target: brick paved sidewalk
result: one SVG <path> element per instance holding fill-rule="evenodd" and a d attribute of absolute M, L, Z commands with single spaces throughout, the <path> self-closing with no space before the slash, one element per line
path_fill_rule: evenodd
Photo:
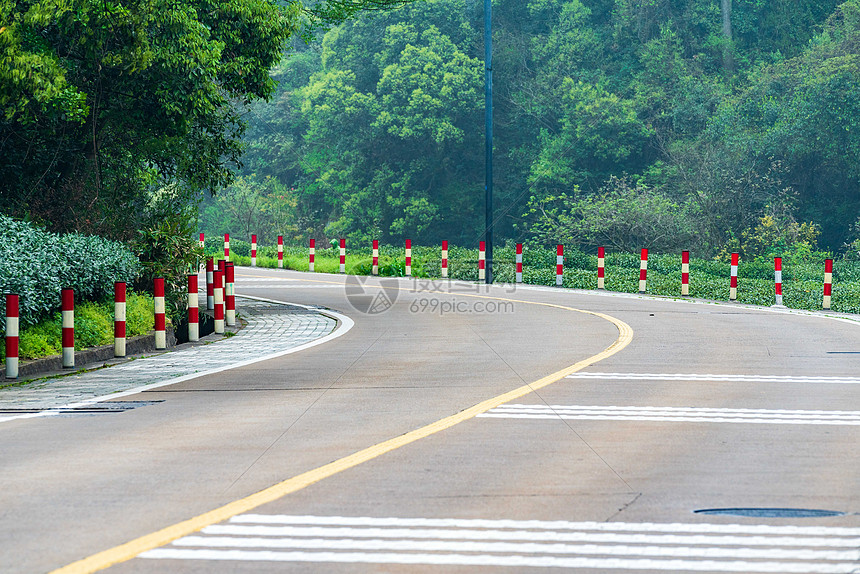
<path fill-rule="evenodd" d="M 233 336 L 206 344 L 178 349 L 90 371 L 34 381 L 28 384 L 0 389 L 0 422 L 11 416 L 58 408 L 141 387 L 209 371 L 220 370 L 247 363 L 306 344 L 332 333 L 337 325 L 336 320 L 313 309 L 284 304 L 247 299 L 237 295 L 241 300 L 239 311 L 247 325 Z"/>

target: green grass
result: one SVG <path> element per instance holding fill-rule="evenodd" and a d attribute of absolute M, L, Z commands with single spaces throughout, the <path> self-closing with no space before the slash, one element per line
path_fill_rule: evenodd
<path fill-rule="evenodd" d="M 811 310 L 822 309 L 824 258 L 794 261 L 786 257 L 783 261 L 783 304 L 789 308 Z M 740 260 L 737 302 L 767 306 L 775 303 L 773 261 L 767 257 L 749 261 Z M 722 261 L 690 258 L 690 297 L 726 302 L 729 297 L 729 264 Z M 834 263 L 834 278 L 831 309 L 838 312 L 860 313 L 860 262 L 836 259 Z M 680 297 L 681 275 L 681 254 L 650 254 L 648 263 L 647 294 Z M 639 253 L 606 253 L 605 287 L 609 291 L 639 293 Z M 577 289 L 595 289 L 597 284 L 597 256 L 573 249 L 566 249 L 563 286 Z M 555 286 L 555 249 L 525 246 L 523 260 L 524 283 Z M 477 250 L 451 246 L 449 250 L 449 276 L 453 279 L 477 281 Z M 441 277 L 441 247 L 414 246 L 412 250 L 412 276 L 436 278 Z M 514 283 L 515 250 L 513 245 L 495 248 L 494 257 L 494 279 L 498 282 Z M 404 276 L 404 249 L 390 246 L 380 246 L 379 276 Z M 371 273 L 371 248 L 353 249 L 348 247 L 346 262 L 347 273 L 367 275 Z M 315 272 L 336 273 L 340 270 L 338 249 L 316 248 Z M 293 247 L 284 248 L 284 268 L 308 271 L 308 247 Z M 275 247 L 264 247 L 258 250 L 257 266 L 267 268 L 277 268 Z M 250 265 L 250 257 L 231 254 L 231 259 L 239 265 Z"/>

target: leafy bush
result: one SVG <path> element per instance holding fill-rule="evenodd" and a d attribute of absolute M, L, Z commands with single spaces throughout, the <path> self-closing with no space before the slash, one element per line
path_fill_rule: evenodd
<path fill-rule="evenodd" d="M 577 187 L 572 197 L 565 194 L 531 199 L 526 216 L 533 220 L 529 227 L 539 242 L 546 244 L 559 241 L 566 245 L 611 246 L 620 249 L 631 250 L 644 246 L 660 249 L 669 249 L 688 244 L 693 235 L 686 207 L 677 203 L 657 190 L 629 180 L 612 176 L 598 194 L 581 194 Z"/>
<path fill-rule="evenodd" d="M 230 248 L 231 260 L 233 255 L 237 255 L 246 257 L 250 257 L 251 253 L 251 243 L 243 240 L 235 239 L 231 237 L 230 242 Z M 222 245 L 222 255 L 223 253 L 223 243 Z"/>
<path fill-rule="evenodd" d="M 19 345 L 19 356 L 23 359 L 33 359 L 58 354 L 62 351 L 61 336 L 61 330 L 62 324 L 59 313 L 53 318 L 23 330 L 20 334 Z"/>
<path fill-rule="evenodd" d="M 133 253 L 123 243 L 77 234 L 70 234 L 60 237 L 59 248 L 64 255 L 63 264 L 59 269 L 60 283 L 62 287 L 74 288 L 77 300 L 97 300 L 113 296 L 115 281 L 132 282 L 140 270 L 140 263 Z"/>
<path fill-rule="evenodd" d="M 105 312 L 104 306 L 91 303 L 83 303 L 75 307 L 75 349 L 81 349 L 110 344 L 113 340 L 113 322 L 111 316 Z"/>
<path fill-rule="evenodd" d="M 126 327 L 128 336 L 135 336 L 145 334 L 154 329 L 154 314 L 153 301 L 152 297 L 146 294 L 131 293 L 127 295 L 126 312 Z"/>
<path fill-rule="evenodd" d="M 141 265 L 133 253 L 122 243 L 97 237 L 74 234 L 62 236 L 42 230 L 28 223 L 16 221 L 0 214 L 0 293 L 18 293 L 20 297 L 21 326 L 33 325 L 60 307 L 60 290 L 66 287 L 74 288 L 76 301 L 97 300 L 113 292 L 114 281 L 132 282 L 139 274 Z M 6 320 L 0 315 L 0 326 L 4 326 Z"/>
<path fill-rule="evenodd" d="M 196 206 L 191 195 L 172 184 L 153 193 L 145 211 L 146 225 L 139 231 L 134 247 L 142 263 L 143 271 L 136 285 L 137 290 L 152 291 L 155 278 L 160 277 L 165 279 L 166 313 L 174 325 L 181 321 L 186 307 L 187 273 L 196 272 L 203 260 L 203 251 L 199 245 L 198 236 L 192 237 L 196 221 Z"/>

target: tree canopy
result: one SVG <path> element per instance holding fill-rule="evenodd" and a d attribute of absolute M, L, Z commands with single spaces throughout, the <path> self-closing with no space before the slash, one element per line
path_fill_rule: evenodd
<path fill-rule="evenodd" d="M 297 1 L 282 3 L 273 0 L 0 0 L 0 168 L 2 208 L 5 213 L 36 219 L 59 231 L 75 229 L 123 237 L 140 227 L 148 195 L 162 187 L 177 184 L 184 190 L 180 201 L 193 201 L 201 190 L 217 191 L 231 182 L 241 163 L 247 106 L 251 101 L 268 99 L 276 87 L 269 70 L 280 61 L 290 38 L 301 29 L 307 34 L 355 15 L 358 11 L 402 5 L 410 0 L 326 0 L 306 6 Z"/>
<path fill-rule="evenodd" d="M 494 9 L 495 151 L 497 238 L 542 237 L 548 212 L 582 231 L 608 213 L 595 202 L 600 197 L 630 215 L 661 206 L 646 228 L 655 227 L 654 242 L 673 249 L 672 240 L 712 253 L 754 231 L 765 218 L 787 234 L 803 222 L 820 230 L 822 244 L 836 249 L 852 238 L 852 226 L 860 215 L 857 137 L 859 1 L 817 0 L 495 0 Z M 269 183 L 256 189 L 283 197 L 295 224 L 288 232 L 297 238 L 323 234 L 386 239 L 477 241 L 483 230 L 483 174 L 482 13 L 480 3 L 462 0 L 428 0 L 383 13 L 364 14 L 330 29 L 320 41 L 294 51 L 273 71 L 280 84 L 270 104 L 253 105 L 244 178 Z"/>
<path fill-rule="evenodd" d="M 125 238 L 144 225 L 149 200 L 157 190 L 169 188 L 178 213 L 209 189 L 201 223 L 208 232 L 230 231 L 227 212 L 245 227 L 264 225 L 297 239 L 328 234 L 362 239 L 475 242 L 483 232 L 483 176 L 482 9 L 475 0 L 326 0 L 303 3 L 275 0 L 0 0 L 0 197 L 3 212 L 40 221 L 59 231 L 73 229 Z M 765 228 L 792 237 L 816 238 L 834 250 L 855 239 L 860 219 L 858 149 L 860 0 L 495 0 L 494 7 L 496 234 L 502 239 L 545 237 L 554 226 L 585 246 L 595 241 L 592 231 L 601 218 L 619 226 L 614 235 L 674 248 L 672 240 L 712 254 Z M 601 205 L 647 222 L 641 239 Z M 257 210 L 216 209 L 221 194 Z"/>
<path fill-rule="evenodd" d="M 142 190 L 176 181 L 192 189 L 216 189 L 228 183 L 240 157 L 243 126 L 237 105 L 270 96 L 275 86 L 267 71 L 281 56 L 283 43 L 297 25 L 297 10 L 277 6 L 268 0 L 182 1 L 147 0 L 99 2 L 87 0 L 3 0 L 0 4 L 0 61 L 0 154 L 4 209 L 40 219 L 59 229 L 75 228 L 121 235 L 141 208 Z"/>

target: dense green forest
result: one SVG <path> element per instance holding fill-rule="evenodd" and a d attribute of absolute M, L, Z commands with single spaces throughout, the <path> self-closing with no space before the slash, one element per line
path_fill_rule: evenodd
<path fill-rule="evenodd" d="M 664 250 L 685 247 L 710 256 L 730 248 L 755 256 L 770 249 L 823 247 L 841 252 L 854 239 L 860 208 L 860 0 L 498 0 L 494 5 L 495 154 L 497 238 Z M 271 242 L 278 233 L 294 240 L 343 236 L 362 243 L 374 238 L 398 244 L 405 237 L 426 245 L 444 239 L 471 246 L 483 235 L 483 51 L 481 3 L 474 0 L 425 0 L 388 12 L 367 13 L 333 28 L 310 45 L 297 41 L 272 72 L 278 84 L 270 100 L 247 107 L 244 166 L 235 182 L 202 204 L 201 225 L 210 234 L 230 232 L 241 237 L 255 232 Z"/>
<path fill-rule="evenodd" d="M 344 236 L 354 242 L 448 241 L 471 246 L 483 235 L 483 8 L 478 0 L 329 0 L 304 3 L 275 0 L 176 1 L 0 0 L 0 212 L 59 231 L 79 231 L 150 244 L 190 236 L 198 227 L 210 234 L 258 235 L 267 243 L 278 233 L 295 242 Z M 860 0 L 498 0 L 494 6 L 496 238 L 546 243 L 665 250 L 689 248 L 708 258 L 736 248 L 749 257 L 775 250 L 820 248 L 857 254 L 858 206 Z"/>
<path fill-rule="evenodd" d="M 79 293 L 94 300 L 106 295 L 103 275 L 86 271 L 93 266 L 106 273 L 109 284 L 122 276 L 141 289 L 151 289 L 153 277 L 165 277 L 170 310 L 184 309 L 185 274 L 196 266 L 203 252 L 197 247 L 198 205 L 205 194 L 217 194 L 234 181 L 243 153 L 248 105 L 272 97 L 277 86 L 269 71 L 279 63 L 290 41 L 318 36 L 319 30 L 355 16 L 359 11 L 372 12 L 403 4 L 400 0 L 249 0 L 0 0 L 0 261 L 0 288 L 23 294 L 24 323 L 41 318 L 59 303 L 59 286 L 78 278 L 86 282 Z M 120 275 L 109 263 L 109 249 L 93 248 L 102 244 L 93 235 L 122 241 L 135 264 Z M 77 260 L 77 277 L 64 272 L 64 256 Z"/>
<path fill-rule="evenodd" d="M 86 232 L 127 240 L 142 232 L 172 236 L 196 226 L 197 204 L 205 192 L 215 194 L 232 182 L 241 161 L 248 104 L 271 97 L 276 85 L 270 74 L 291 39 L 312 38 L 322 27 L 334 25 L 362 11 L 371 12 L 402 4 L 401 0 L 312 0 L 305 5 L 298 0 L 0 0 L 0 213 L 35 222 L 57 232 Z"/>

